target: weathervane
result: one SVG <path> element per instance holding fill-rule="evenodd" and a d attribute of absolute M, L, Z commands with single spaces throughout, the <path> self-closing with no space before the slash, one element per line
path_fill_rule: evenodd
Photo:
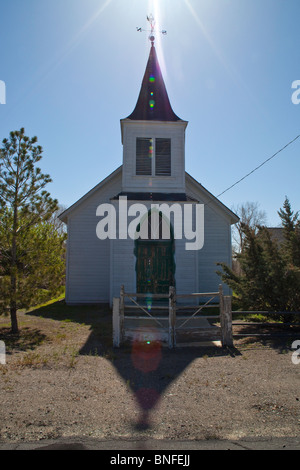
<path fill-rule="evenodd" d="M 151 41 L 152 47 L 153 45 L 155 40 L 154 33 L 156 32 L 155 27 L 155 21 L 153 16 L 152 14 L 148 16 L 147 17 L 147 21 L 149 22 L 150 26 L 151 29 L 149 30 L 141 29 L 143 28 L 139 27 L 136 28 L 138 32 L 142 32 L 145 31 L 150 32 L 149 39 Z M 166 35 L 168 31 L 164 30 L 160 30 L 162 31 L 157 31 L 165 35 Z"/>

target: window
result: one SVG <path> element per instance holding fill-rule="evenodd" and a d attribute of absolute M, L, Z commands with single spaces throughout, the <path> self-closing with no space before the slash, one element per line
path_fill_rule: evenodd
<path fill-rule="evenodd" d="M 153 144 L 153 140 L 149 138 L 137 138 L 136 143 L 136 175 L 152 175 L 152 166 Z"/>
<path fill-rule="evenodd" d="M 171 176 L 171 139 L 165 138 L 159 138 L 155 139 L 149 138 L 136 138 L 136 175 L 149 176 L 155 175 L 156 176 Z"/>
<path fill-rule="evenodd" d="M 171 139 L 157 138 L 156 141 L 155 165 L 155 172 L 156 176 L 171 176 Z"/>

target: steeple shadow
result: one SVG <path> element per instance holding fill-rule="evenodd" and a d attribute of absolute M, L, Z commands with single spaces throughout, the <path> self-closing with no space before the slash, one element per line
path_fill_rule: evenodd
<path fill-rule="evenodd" d="M 151 413 L 159 404 L 169 386 L 176 381 L 195 359 L 205 356 L 216 357 L 230 354 L 228 350 L 216 347 L 187 347 L 170 350 L 157 342 L 151 344 L 135 342 L 128 346 L 127 353 L 119 353 L 113 363 L 119 374 L 130 387 L 133 393 L 140 412 L 138 422 L 132 424 L 134 429 L 142 431 L 151 427 Z"/>
<path fill-rule="evenodd" d="M 238 350 L 234 348 L 225 348 L 214 346 L 189 346 L 179 347 L 172 350 L 158 341 L 137 341 L 127 342 L 120 348 L 113 348 L 113 353 L 106 356 L 112 363 L 125 383 L 133 393 L 139 412 L 139 417 L 137 422 L 132 422 L 133 429 L 137 431 L 145 431 L 151 427 L 151 415 L 163 398 L 167 389 L 175 382 L 194 360 L 203 357 L 214 357 L 229 356 L 234 357 L 240 354 Z M 86 343 L 79 353 L 93 355 L 96 350 L 100 350 L 100 343 L 92 332 Z"/>
<path fill-rule="evenodd" d="M 67 306 L 63 300 L 44 307 L 29 312 L 27 314 L 61 321 L 90 325 L 90 333 L 86 341 L 79 350 L 79 355 L 85 356 L 103 357 L 111 362 L 126 386 L 130 389 L 133 394 L 139 414 L 137 422 L 132 421 L 132 428 L 137 431 L 145 431 L 151 427 L 151 420 L 152 414 L 164 398 L 167 390 L 184 372 L 194 360 L 204 357 L 214 357 L 229 356 L 233 358 L 241 353 L 235 348 L 230 349 L 214 346 L 189 346 L 179 347 L 172 350 L 155 339 L 148 341 L 135 340 L 124 344 L 121 348 L 113 348 L 112 339 L 112 313 L 108 306 Z"/>

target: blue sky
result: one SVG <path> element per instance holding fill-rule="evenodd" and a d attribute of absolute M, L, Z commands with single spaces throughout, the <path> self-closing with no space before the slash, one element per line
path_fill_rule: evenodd
<path fill-rule="evenodd" d="M 120 119 L 128 116 L 134 109 L 145 69 L 150 47 L 147 33 L 137 33 L 136 27 L 147 28 L 146 14 L 155 15 L 158 29 L 167 29 L 167 36 L 157 35 L 156 45 L 170 100 L 175 113 L 189 123 L 186 135 L 186 170 L 216 196 L 263 162 L 300 133 L 300 106 L 292 103 L 292 83 L 300 78 L 300 30 L 299 26 L 300 0 L 34 0 L 0 0 L 0 79 L 6 83 L 6 105 L 0 105 L 0 139 L 7 137 L 10 131 L 24 127 L 28 136 L 36 135 L 44 150 L 44 157 L 40 163 L 42 170 L 50 174 L 54 181 L 47 188 L 64 206 L 69 206 L 119 166 L 122 162 Z M 300 171 L 300 139 L 267 164 L 222 196 L 220 200 L 229 207 L 249 201 L 258 202 L 261 209 L 266 211 L 269 226 L 277 226 L 280 222 L 277 213 L 287 195 L 294 210 L 300 209 L 299 175 Z"/>

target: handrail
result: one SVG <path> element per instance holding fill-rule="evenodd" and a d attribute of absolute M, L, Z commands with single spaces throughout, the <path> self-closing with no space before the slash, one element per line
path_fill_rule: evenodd
<path fill-rule="evenodd" d="M 176 298 L 183 298 L 200 297 L 208 297 L 212 296 L 216 297 L 219 296 L 219 292 L 210 292 L 206 293 L 200 293 L 182 294 L 176 294 Z"/>
<path fill-rule="evenodd" d="M 128 297 L 132 297 L 149 298 L 169 298 L 169 294 L 160 294 L 142 293 L 128 293 L 124 292 L 124 296 Z"/>

